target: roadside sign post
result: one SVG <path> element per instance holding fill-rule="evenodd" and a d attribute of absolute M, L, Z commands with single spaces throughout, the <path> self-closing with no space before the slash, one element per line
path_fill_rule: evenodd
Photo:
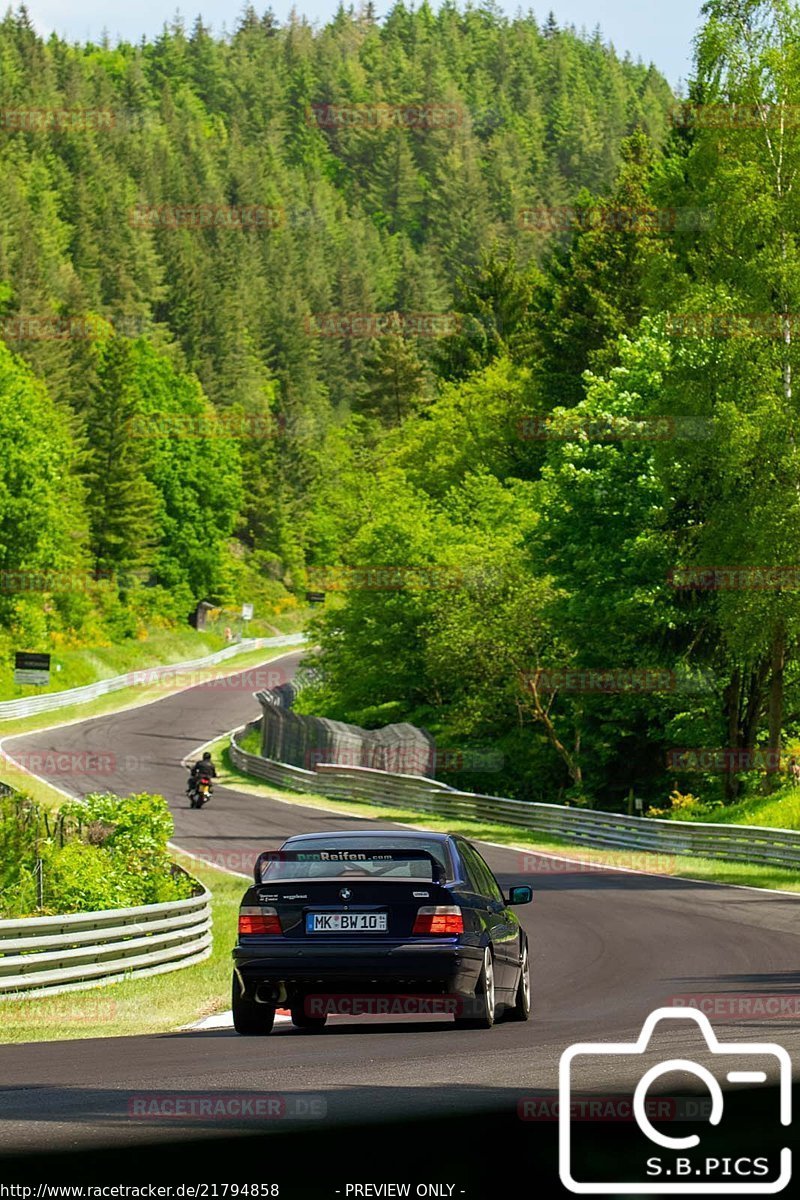
<path fill-rule="evenodd" d="M 246 623 L 252 620 L 254 615 L 254 604 L 250 602 L 242 602 L 241 614 L 242 628 L 239 634 L 239 640 L 243 640 Z"/>
<path fill-rule="evenodd" d="M 47 686 L 50 681 L 51 654 L 27 652 L 15 652 L 14 682 L 18 684 L 41 686 Z"/>

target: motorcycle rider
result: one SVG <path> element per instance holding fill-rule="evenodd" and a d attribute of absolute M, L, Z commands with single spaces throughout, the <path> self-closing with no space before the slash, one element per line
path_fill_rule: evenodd
<path fill-rule="evenodd" d="M 194 763 L 192 767 L 187 787 L 187 794 L 192 795 L 196 786 L 202 778 L 210 783 L 212 778 L 216 778 L 217 774 L 210 751 L 205 751 L 201 759 Z"/>

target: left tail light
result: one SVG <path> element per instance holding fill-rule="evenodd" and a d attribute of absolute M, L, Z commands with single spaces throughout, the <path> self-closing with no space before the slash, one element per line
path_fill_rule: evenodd
<path fill-rule="evenodd" d="M 412 932 L 416 935 L 436 935 L 453 936 L 464 932 L 464 924 L 462 910 L 456 906 L 427 906 L 419 908 Z"/>
<path fill-rule="evenodd" d="M 238 931 L 240 935 L 257 935 L 280 936 L 283 932 L 276 909 L 269 907 L 242 907 L 239 912 Z"/>

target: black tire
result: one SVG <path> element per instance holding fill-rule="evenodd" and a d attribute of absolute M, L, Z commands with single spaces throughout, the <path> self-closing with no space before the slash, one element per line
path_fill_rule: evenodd
<path fill-rule="evenodd" d="M 248 1036 L 266 1036 L 272 1032 L 275 1018 L 275 1009 L 273 1005 L 257 1003 L 242 996 L 239 981 L 234 972 L 232 983 L 232 1008 L 234 1029 L 238 1034 Z"/>
<path fill-rule="evenodd" d="M 454 1020 L 455 1027 L 461 1029 L 490 1029 L 494 1025 L 497 1003 L 494 980 L 494 968 L 491 950 L 487 947 L 484 953 L 484 960 L 476 988 L 475 995 L 468 1004 L 473 1010 L 469 1016 L 457 1016 Z"/>
<path fill-rule="evenodd" d="M 304 1010 L 304 1003 L 301 1001 L 290 1006 L 290 1012 L 292 1024 L 297 1028 L 309 1031 L 320 1031 L 325 1027 L 327 1020 L 327 1015 L 317 1017 L 306 1014 Z"/>
<path fill-rule="evenodd" d="M 520 977 L 515 998 L 515 1003 L 508 1013 L 508 1019 L 516 1021 L 526 1021 L 530 1018 L 531 1006 L 530 968 L 527 942 L 523 949 L 523 954 Z"/>

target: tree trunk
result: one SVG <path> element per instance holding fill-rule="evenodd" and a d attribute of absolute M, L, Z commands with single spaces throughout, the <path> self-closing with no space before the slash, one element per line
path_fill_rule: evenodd
<path fill-rule="evenodd" d="M 742 680 L 740 668 L 735 668 L 724 694 L 727 711 L 727 746 L 732 749 L 739 748 L 742 734 L 741 721 Z M 724 778 L 724 791 L 726 803 L 731 803 L 736 800 L 739 790 L 739 781 L 735 772 L 727 771 Z"/>
<path fill-rule="evenodd" d="M 749 672 L 747 699 L 744 707 L 742 721 L 742 733 L 739 745 L 748 750 L 753 749 L 764 706 L 764 690 L 770 667 L 770 659 L 764 656 L 755 668 Z"/>
<path fill-rule="evenodd" d="M 765 791 L 773 791 L 779 779 L 781 740 L 784 700 L 784 674 L 786 651 L 786 640 L 784 627 L 780 624 L 773 634 L 771 649 L 771 670 L 769 699 L 768 728 L 769 734 L 767 772 L 765 780 Z"/>
<path fill-rule="evenodd" d="M 580 742 L 580 736 L 576 732 L 576 753 L 572 754 L 560 739 L 547 709 L 543 704 L 540 696 L 535 674 L 529 674 L 527 678 L 527 690 L 532 698 L 531 710 L 534 720 L 538 722 L 543 726 L 546 737 L 565 765 L 573 784 L 578 787 L 582 787 L 582 771 L 578 757 Z"/>

